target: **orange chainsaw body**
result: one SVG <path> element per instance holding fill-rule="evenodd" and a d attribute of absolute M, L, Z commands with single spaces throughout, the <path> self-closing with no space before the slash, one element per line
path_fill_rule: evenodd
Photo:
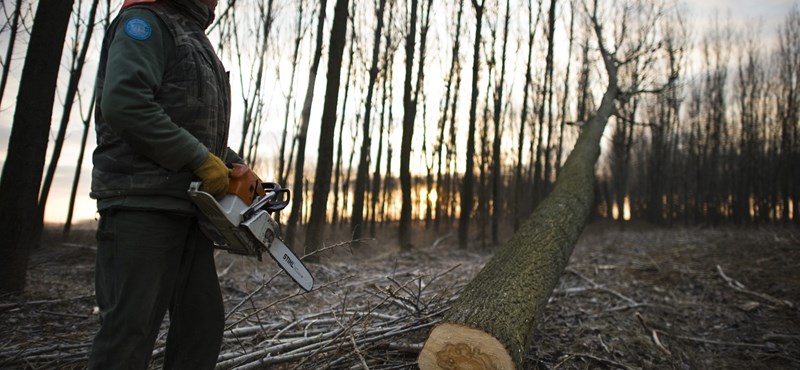
<path fill-rule="evenodd" d="M 240 199 L 248 206 L 252 204 L 256 197 L 262 197 L 266 194 L 260 178 L 246 165 L 237 163 L 234 162 L 229 182 L 228 194 L 232 194 L 237 196 Z"/>

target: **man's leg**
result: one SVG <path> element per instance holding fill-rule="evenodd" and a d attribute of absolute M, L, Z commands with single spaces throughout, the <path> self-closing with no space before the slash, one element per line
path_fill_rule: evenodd
<path fill-rule="evenodd" d="M 221 344 L 224 325 L 224 308 L 215 266 L 211 242 L 204 236 L 195 223 L 187 237 L 185 250 L 181 264 L 178 282 L 170 309 L 170 324 L 164 365 L 164 369 L 214 369 Z"/>
<path fill-rule="evenodd" d="M 149 362 L 160 324 L 172 298 L 183 249 L 181 241 L 186 239 L 193 218 L 161 212 L 148 212 L 122 210 L 102 213 L 97 233 L 98 246 L 96 264 L 96 294 L 101 313 L 101 327 L 94 339 L 89 365 L 89 369 L 145 369 Z"/>

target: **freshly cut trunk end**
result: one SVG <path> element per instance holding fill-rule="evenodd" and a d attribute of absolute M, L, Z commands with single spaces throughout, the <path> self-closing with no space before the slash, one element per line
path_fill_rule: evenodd
<path fill-rule="evenodd" d="M 478 370 L 482 369 L 503 370 L 514 370 L 516 367 L 505 347 L 493 336 L 483 331 L 457 324 L 445 323 L 436 326 L 432 331 L 422 350 L 418 359 L 418 364 L 421 370 L 431 370 L 435 369 L 450 370 Z"/>

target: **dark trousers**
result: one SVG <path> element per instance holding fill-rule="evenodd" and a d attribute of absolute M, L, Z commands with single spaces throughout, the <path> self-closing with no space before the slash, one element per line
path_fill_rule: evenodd
<path fill-rule="evenodd" d="M 98 244 L 95 279 L 97 301 L 101 315 L 101 327 L 94 339 L 89 364 L 89 369 L 147 369 L 164 314 L 169 310 L 169 327 L 164 363 L 164 369 L 213 369 L 220 349 L 224 320 L 224 309 L 214 263 L 212 245 L 199 229 L 195 217 L 156 211 L 115 210 L 102 212 L 97 233 Z"/>

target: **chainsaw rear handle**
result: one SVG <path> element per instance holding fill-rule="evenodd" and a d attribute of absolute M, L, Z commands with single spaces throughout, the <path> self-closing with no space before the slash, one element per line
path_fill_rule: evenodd
<path fill-rule="evenodd" d="M 282 210 L 288 206 L 292 196 L 292 193 L 287 189 L 275 189 L 271 190 L 268 190 L 267 197 L 269 199 L 263 209 L 270 213 L 277 212 Z"/>
<path fill-rule="evenodd" d="M 267 204 L 262 208 L 271 214 L 271 213 L 281 211 L 289 204 L 291 197 L 291 192 L 287 189 L 282 188 L 279 184 L 272 182 L 263 182 L 262 185 L 268 199 Z"/>
<path fill-rule="evenodd" d="M 274 212 L 280 211 L 286 207 L 290 202 L 291 194 L 289 190 L 281 188 L 279 184 L 275 183 L 262 183 L 263 190 L 266 195 L 251 205 L 250 208 L 242 215 L 246 219 L 252 217 L 258 210 L 264 210 L 271 214 Z"/>

